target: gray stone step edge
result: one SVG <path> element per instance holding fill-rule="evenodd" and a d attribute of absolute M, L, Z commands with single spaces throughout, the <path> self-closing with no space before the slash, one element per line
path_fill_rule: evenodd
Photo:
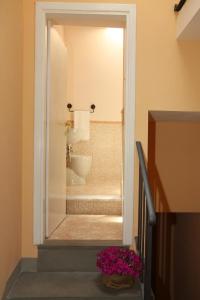
<path fill-rule="evenodd" d="M 78 297 L 79 298 L 75 297 L 71 298 L 67 297 L 66 299 L 66 297 L 62 297 L 61 299 L 61 297 L 57 298 L 53 297 L 55 298 L 51 298 L 50 300 L 88 300 L 88 298 Z M 30 297 L 32 298 L 14 298 L 14 300 L 46 300 L 44 299 L 49 300 L 49 298 L 34 298 Z M 113 300 L 113 297 L 106 297 L 104 298 L 100 297 L 96 297 L 92 299 L 95 300 Z M 137 296 L 132 299 L 133 300 L 141 300 L 144 299 L 139 296 Z M 123 298 L 123 300 L 129 300 L 130 300 L 130 296 L 129 299 L 127 298 Z"/>
<path fill-rule="evenodd" d="M 37 258 L 31 258 L 27 257 L 25 258 L 21 258 L 18 263 L 16 267 L 10 276 L 7 282 L 2 298 L 2 300 L 6 300 L 8 299 L 7 296 L 9 293 L 9 292 L 14 285 L 15 283 L 18 279 L 21 273 L 26 272 L 37 272 Z M 46 298 L 40 298 L 42 299 L 36 298 L 31 298 L 30 296 L 29 300 L 43 300 Z M 85 298 L 86 299 L 80 298 L 74 298 L 71 300 L 88 300 Z M 51 300 L 58 300 L 62 299 L 64 300 L 66 298 L 55 298 Z M 25 299 L 15 298 L 15 300 L 23 300 Z M 141 300 L 141 298 L 136 299 L 135 297 L 134 300 Z M 100 299 L 96 298 L 95 300 L 102 300 L 102 298 Z M 105 298 L 107 300 L 111 300 L 109 298 Z M 70 300 L 68 297 L 67 300 Z"/>
<path fill-rule="evenodd" d="M 92 271 L 95 272 L 97 271 L 96 264 L 96 258 L 98 253 L 102 250 L 106 248 L 106 246 L 100 245 L 84 245 L 80 246 L 76 245 L 70 245 L 60 244 L 60 240 L 58 245 L 53 243 L 50 245 L 44 244 L 38 246 L 38 272 L 72 272 L 77 271 L 88 272 Z"/>
<path fill-rule="evenodd" d="M 7 296 L 10 290 L 17 280 L 19 276 L 22 272 L 37 272 L 37 258 L 33 258 L 25 257 L 27 258 L 22 258 L 20 259 L 12 273 L 8 279 L 4 290 L 3 295 L 1 300 L 6 300 L 7 298 Z"/>

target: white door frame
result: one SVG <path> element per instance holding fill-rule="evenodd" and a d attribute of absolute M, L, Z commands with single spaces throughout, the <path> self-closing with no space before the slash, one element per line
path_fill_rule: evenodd
<path fill-rule="evenodd" d="M 43 244 L 45 237 L 45 222 L 46 174 L 46 107 L 47 99 L 46 95 L 47 75 L 47 19 L 51 16 L 59 14 L 65 15 L 72 14 L 112 15 L 124 16 L 126 19 L 125 58 L 124 65 L 125 69 L 124 74 L 125 79 L 124 92 L 125 97 L 124 114 L 124 139 L 125 143 L 124 150 L 124 167 L 123 208 L 123 245 L 131 245 L 133 241 L 133 214 L 134 192 L 134 144 L 135 114 L 135 60 L 136 38 L 136 4 L 106 4 L 84 3 L 40 2 L 36 2 L 36 18 L 35 73 L 35 91 L 34 146 L 34 222 L 33 226 L 34 230 L 34 245 Z"/>

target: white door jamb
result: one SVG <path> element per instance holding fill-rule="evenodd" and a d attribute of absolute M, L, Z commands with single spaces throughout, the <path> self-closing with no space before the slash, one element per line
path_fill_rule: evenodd
<path fill-rule="evenodd" d="M 46 91 L 47 77 L 47 20 L 52 16 L 60 14 L 67 17 L 67 15 L 72 14 L 113 15 L 122 16 L 126 17 L 125 53 L 124 72 L 125 81 L 124 92 L 125 97 L 124 106 L 124 117 L 125 121 L 124 128 L 124 138 L 125 142 L 124 153 L 124 183 L 123 200 L 124 204 L 123 209 L 123 245 L 131 245 L 133 240 L 133 214 L 134 192 L 134 144 L 135 114 L 135 74 L 136 22 L 136 4 L 106 4 L 84 3 L 39 2 L 36 2 L 36 30 L 35 74 L 35 91 L 34 146 L 34 238 L 34 245 L 43 244 L 45 237 L 45 223 L 46 173 L 46 121 L 47 99 Z"/>

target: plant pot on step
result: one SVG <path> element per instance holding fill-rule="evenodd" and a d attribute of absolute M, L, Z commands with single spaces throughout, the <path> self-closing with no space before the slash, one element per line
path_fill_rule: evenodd
<path fill-rule="evenodd" d="M 134 278 L 128 275 L 122 275 L 115 274 L 111 275 L 102 275 L 102 281 L 105 286 L 109 288 L 117 289 L 118 290 L 122 289 L 131 288 L 134 284 L 135 281 Z"/>
<path fill-rule="evenodd" d="M 142 262 L 141 258 L 133 250 L 123 247 L 111 246 L 100 251 L 97 255 L 97 261 L 96 265 L 98 270 L 102 272 L 102 282 L 105 286 L 110 288 L 117 289 L 130 288 L 134 283 L 135 278 L 139 277 L 143 269 Z"/>

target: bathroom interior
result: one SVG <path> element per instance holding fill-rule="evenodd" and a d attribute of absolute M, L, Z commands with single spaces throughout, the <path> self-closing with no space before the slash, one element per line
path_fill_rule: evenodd
<path fill-rule="evenodd" d="M 48 29 L 48 67 L 49 105 L 47 112 L 49 122 L 47 143 L 48 147 L 47 188 L 48 193 L 46 211 L 46 239 L 51 240 L 62 240 L 95 241 L 109 240 L 121 242 L 123 230 L 123 108 L 123 88 L 124 30 L 122 24 L 111 24 L 106 20 L 99 22 L 92 20 L 88 22 L 78 16 L 61 22 L 51 22 Z"/>

